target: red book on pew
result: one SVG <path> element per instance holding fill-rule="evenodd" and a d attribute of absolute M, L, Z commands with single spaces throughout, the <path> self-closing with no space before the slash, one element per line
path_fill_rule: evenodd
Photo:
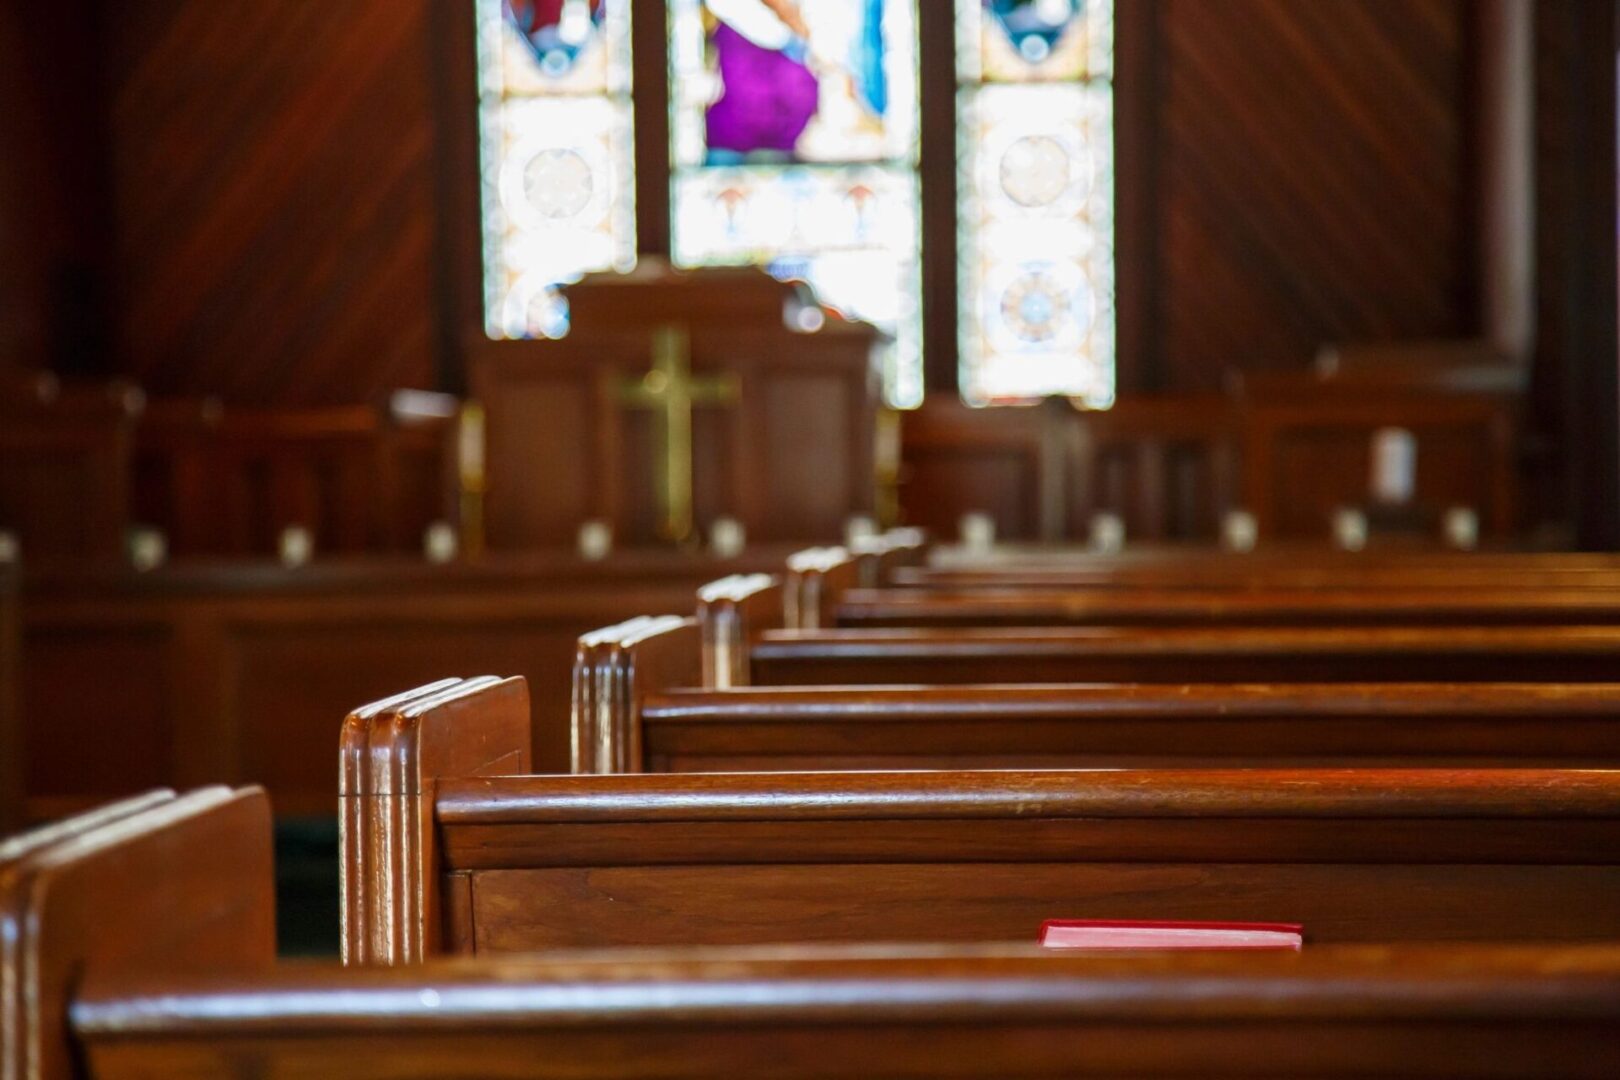
<path fill-rule="evenodd" d="M 1042 924 L 1039 943 L 1042 947 L 1056 949 L 1127 950 L 1224 949 L 1299 950 L 1302 946 L 1302 924 L 1272 923 L 1111 920 L 1047 920 Z"/>

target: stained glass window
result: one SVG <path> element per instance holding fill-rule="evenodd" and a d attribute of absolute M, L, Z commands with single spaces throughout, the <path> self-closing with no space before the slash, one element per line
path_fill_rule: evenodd
<path fill-rule="evenodd" d="M 670 59 L 673 157 L 673 257 L 681 266 L 758 263 L 781 278 L 807 281 L 826 305 L 852 318 L 872 322 L 892 337 L 885 364 L 886 395 L 896 404 L 915 404 L 922 394 L 916 0 L 670 0 Z"/>
<path fill-rule="evenodd" d="M 1113 245 L 1112 0 L 957 0 L 960 193 L 959 250 L 961 382 L 965 399 L 978 404 L 1005 403 L 1061 393 L 1106 408 L 1114 398 L 1115 321 Z"/>
<path fill-rule="evenodd" d="M 632 267 L 635 257 L 629 0 L 476 0 L 479 28 L 486 324 L 492 337 L 557 337 L 567 332 L 567 310 L 556 289 L 590 271 Z"/>

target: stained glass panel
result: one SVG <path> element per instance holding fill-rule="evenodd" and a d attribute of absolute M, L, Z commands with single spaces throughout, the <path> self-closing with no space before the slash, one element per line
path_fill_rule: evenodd
<path fill-rule="evenodd" d="M 976 404 L 1009 403 L 1063 393 L 1098 408 L 1113 402 L 1115 347 L 1113 236 L 1113 160 L 1111 64 L 1112 0 L 958 0 L 959 143 L 960 163 L 959 242 L 961 375 L 964 397 Z"/>
<path fill-rule="evenodd" d="M 480 57 L 486 326 L 493 337 L 557 337 L 567 332 L 567 312 L 556 288 L 592 271 L 633 266 L 635 258 L 629 0 L 477 0 Z"/>
<path fill-rule="evenodd" d="M 670 0 L 670 57 L 673 157 L 673 256 L 683 266 L 758 263 L 781 278 L 806 281 L 835 311 L 874 323 L 894 340 L 884 356 L 886 392 L 895 404 L 914 404 L 921 396 L 920 246 L 917 158 L 917 66 L 915 0 Z"/>

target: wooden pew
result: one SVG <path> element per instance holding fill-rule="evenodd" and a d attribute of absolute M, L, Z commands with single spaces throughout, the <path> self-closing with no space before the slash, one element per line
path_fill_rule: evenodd
<path fill-rule="evenodd" d="M 1134 684 L 702 688 L 703 632 L 694 619 L 633 619 L 584 638 L 575 671 L 573 772 L 746 772 L 900 769 L 1167 767 L 1618 767 L 1620 753 L 1620 684 Z"/>
<path fill-rule="evenodd" d="M 1007 769 L 1011 767 L 1371 766 L 1394 767 L 1620 767 L 1620 683 L 1557 685 L 1550 683 L 1234 683 L 1230 685 L 989 685 L 985 687 L 717 687 L 703 683 L 705 634 L 696 620 L 669 617 L 604 628 L 583 639 L 573 675 L 573 772 L 769 772 L 844 769 Z"/>
<path fill-rule="evenodd" d="M 1620 627 L 1609 626 L 1173 627 L 944 628 L 902 629 L 767 630 L 760 632 L 748 655 L 752 685 L 817 685 L 1126 682 L 1189 683 L 1214 682 L 1612 682 L 1620 659 Z"/>
<path fill-rule="evenodd" d="M 824 625 L 859 627 L 1014 626 L 1348 626 L 1620 625 L 1620 589 L 1585 586 L 1557 590 L 1514 588 L 1399 588 L 1395 589 L 1347 588 L 1252 589 L 1244 591 L 1148 588 L 1088 590 L 1047 586 L 961 589 L 845 589 L 837 596 L 832 617 Z"/>
<path fill-rule="evenodd" d="M 801 630 L 778 621 L 788 602 L 776 579 L 754 575 L 699 594 L 698 620 L 704 634 L 704 686 L 824 686 L 1112 682 L 1133 683 L 1610 682 L 1620 659 L 1620 627 L 1601 625 L 1220 626 L 1212 625 L 1044 627 L 866 627 Z M 711 660 L 725 657 L 723 675 Z"/>
<path fill-rule="evenodd" d="M 15 994 L 8 999 L 0 1074 L 42 1080 L 75 1076 L 75 1055 L 69 1032 L 69 1002 L 85 971 L 156 970 L 259 970 L 274 962 L 274 931 L 269 807 L 261 791 L 206 788 L 176 798 L 157 793 L 142 807 L 64 829 L 23 839 L 24 852 L 6 862 L 0 878 L 0 939 L 8 943 L 4 982 Z"/>
<path fill-rule="evenodd" d="M 905 587 L 975 588 L 988 587 L 1263 589 L 1351 587 L 1428 589 L 1485 588 L 1566 588 L 1590 585 L 1612 588 L 1620 581 L 1620 559 L 1613 555 L 1582 553 L 1375 551 L 1349 552 L 1296 547 L 1237 553 L 1200 549 L 1144 548 L 1106 555 L 1070 548 L 1013 548 L 978 556 L 938 548 L 929 563 L 894 568 L 889 583 Z"/>
<path fill-rule="evenodd" d="M 1213 1060 L 1229 1075 L 1607 1076 L 1620 1064 L 1612 1029 L 1620 1015 L 1620 950 L 1611 945 L 1312 947 L 1301 953 L 1115 955 L 1043 954 L 1024 945 L 602 951 L 395 968 L 269 963 L 268 814 L 260 794 L 212 789 L 177 798 L 158 792 L 142 807 L 29 837 L 28 856 L 0 862 L 0 918 L 17 953 L 6 957 L 0 984 L 9 993 L 0 1075 L 49 1080 L 254 1076 L 436 1077 L 450 1075 L 616 1078 L 746 1076 L 818 1077 L 1207 1076 Z"/>
<path fill-rule="evenodd" d="M 387 708 L 356 714 L 344 727 L 346 912 L 346 954 L 352 961 L 401 963 L 443 953 L 502 953 L 579 946 L 902 940 L 1026 940 L 1051 916 L 1303 921 L 1313 942 L 1444 940 L 1597 940 L 1612 935 L 1620 913 L 1620 774 L 1589 770 L 1174 770 L 550 776 L 509 775 L 521 744 L 522 689 L 515 680 L 470 680 L 392 715 Z"/>
<path fill-rule="evenodd" d="M 613 953 L 392 969 L 291 968 L 257 976 L 91 978 L 71 1006 L 73 1037 L 92 1080 L 154 1077 L 333 1076 L 369 1080 L 454 1076 L 698 1080 L 723 1076 L 864 1080 L 876 1076 L 1002 1080 L 1009 1077 L 1174 1076 L 1608 1078 L 1620 1067 L 1620 949 L 1593 946 L 1526 949 L 1442 946 L 1365 949 L 1328 946 L 1287 955 L 1038 956 L 1015 950 L 697 950 L 624 956 Z"/>

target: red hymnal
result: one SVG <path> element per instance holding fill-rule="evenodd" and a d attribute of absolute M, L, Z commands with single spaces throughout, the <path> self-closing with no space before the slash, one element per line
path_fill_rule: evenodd
<path fill-rule="evenodd" d="M 1269 923 L 1105 920 L 1048 920 L 1041 925 L 1040 946 L 1054 949 L 1149 950 L 1176 949 L 1266 949 L 1299 950 L 1302 945 L 1302 926 L 1298 924 Z"/>

